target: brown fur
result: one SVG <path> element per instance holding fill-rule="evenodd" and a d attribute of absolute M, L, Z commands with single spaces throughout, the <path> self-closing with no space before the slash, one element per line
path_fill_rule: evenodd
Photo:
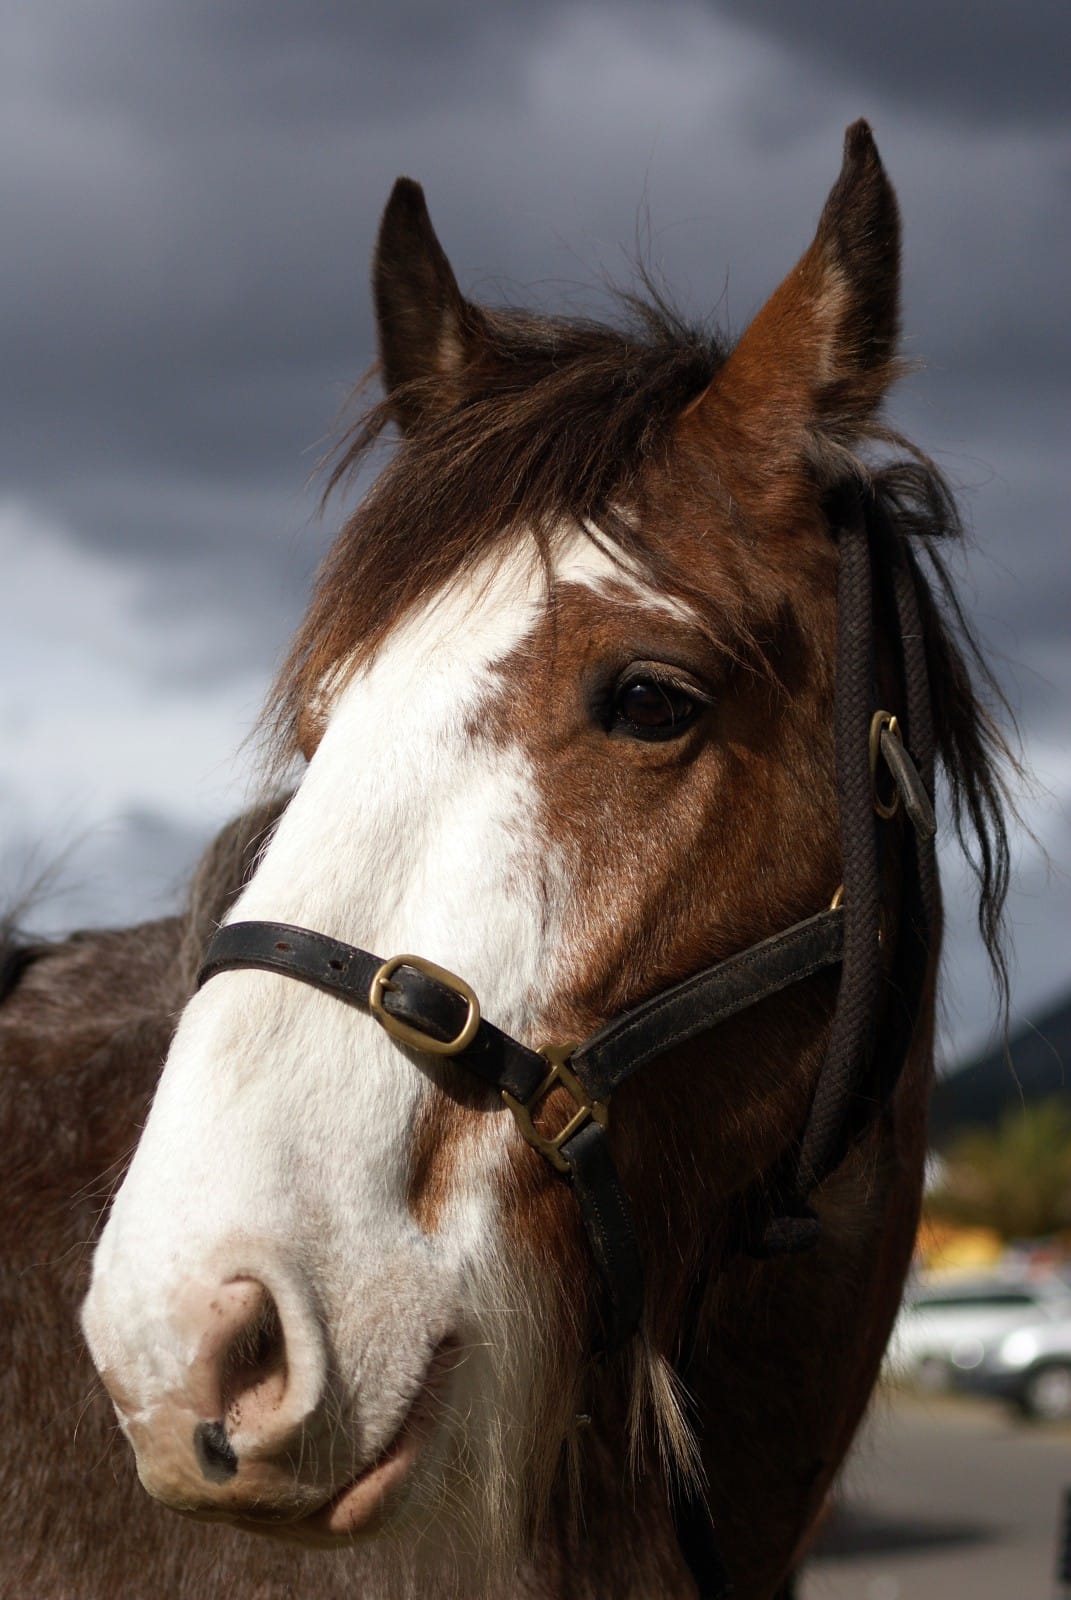
<path fill-rule="evenodd" d="M 898 235 L 895 200 L 864 124 L 849 130 L 844 166 L 810 249 L 731 354 L 656 306 L 632 333 L 481 309 L 462 298 L 414 184 L 400 183 L 385 216 L 374 275 L 387 396 L 352 437 L 335 475 L 345 475 L 393 416 L 408 430 L 396 457 L 338 540 L 276 692 L 282 752 L 316 747 L 322 679 L 373 651 L 403 614 L 494 547 L 532 536 L 548 561 L 562 533 L 594 520 L 604 541 L 690 607 L 692 620 L 561 583 L 541 631 L 501 667 L 506 693 L 485 737 L 524 742 L 540 776 L 548 830 L 574 864 L 573 978 L 543 1021 L 552 1037 L 581 1036 L 643 996 L 822 907 L 840 878 L 832 747 L 836 551 L 825 517 L 825 493 L 866 471 L 858 452 L 883 434 L 875 413 L 895 370 Z M 695 1394 L 714 1518 L 739 1600 L 770 1600 L 806 1536 L 867 1404 L 909 1259 L 916 1224 L 931 1062 L 935 941 L 927 999 L 897 1096 L 817 1196 L 823 1241 L 812 1255 L 758 1263 L 727 1245 L 736 1207 L 800 1131 L 820 1065 L 836 984 L 827 974 L 758 1007 L 638 1076 L 615 1096 L 611 1138 L 648 1266 L 648 1307 L 641 1353 L 590 1369 L 585 1358 L 595 1313 L 593 1279 L 570 1191 L 531 1150 L 517 1145 L 503 1197 L 506 1227 L 545 1297 L 557 1382 L 548 1394 L 542 1478 L 547 1508 L 533 1519 L 531 1555 L 509 1591 L 542 1600 L 592 1600 L 603 1593 L 674 1600 L 691 1592 L 668 1521 L 665 1466 L 649 1451 L 631 1481 L 623 1464 L 641 1390 L 676 1356 L 683 1307 L 699 1274 L 715 1263 L 702 1306 Z M 125 1454 L 107 1455 L 111 1428 L 98 1395 L 72 1444 L 72 1416 L 93 1387 L 73 1329 L 101 1172 L 122 1162 L 139 1124 L 203 937 L 247 869 L 235 855 L 269 820 L 244 821 L 201 882 L 190 918 L 42 949 L 0 1012 L 13 1148 L 23 1159 L 4 1175 L 22 1225 L 2 1280 L 17 1341 L 5 1414 L 17 1430 L 0 1575 L 14 1593 L 42 1596 L 272 1594 L 345 1581 L 346 1559 L 306 1562 L 220 1530 L 191 1528 L 137 1497 Z M 995 949 L 1007 863 L 994 730 L 975 696 L 954 631 L 926 592 L 923 612 L 941 756 L 964 820 L 981 840 L 982 918 Z M 655 745 L 606 738 L 575 688 L 614 659 L 668 661 L 701 682 L 712 707 L 684 738 Z M 410 1206 L 433 1232 L 466 1131 L 483 1117 L 484 1096 L 445 1069 L 414 1146 Z M 926 550 L 956 523 L 939 477 L 919 458 L 869 473 L 903 538 Z M 575 1411 L 592 1411 L 590 1429 L 573 1428 Z"/>

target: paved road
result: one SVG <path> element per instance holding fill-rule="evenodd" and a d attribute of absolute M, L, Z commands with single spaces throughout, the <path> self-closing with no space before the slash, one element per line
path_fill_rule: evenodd
<path fill-rule="evenodd" d="M 846 1473 L 841 1498 L 801 1588 L 801 1600 L 1054 1600 L 1071 1594 L 1055 1584 L 1057 1532 L 1064 1492 L 1071 1487 L 1071 1430 L 1027 1427 L 1009 1418 L 999 1406 L 963 1399 L 925 1399 L 879 1398 L 875 1415 L 861 1439 Z"/>

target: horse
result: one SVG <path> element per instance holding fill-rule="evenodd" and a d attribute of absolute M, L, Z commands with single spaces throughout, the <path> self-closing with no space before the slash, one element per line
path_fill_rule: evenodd
<path fill-rule="evenodd" d="M 960 838 L 976 838 L 980 917 L 999 977 L 1008 860 L 1000 732 L 986 705 L 987 672 L 959 609 L 940 547 L 960 529 L 940 473 L 880 418 L 899 365 L 899 207 L 867 124 L 854 123 L 812 244 L 735 344 L 685 322 L 649 284 L 615 325 L 477 305 L 462 294 L 415 182 L 400 178 L 384 211 L 372 270 L 383 394 L 342 438 L 327 488 L 339 488 L 392 430 L 396 447 L 329 553 L 268 707 L 278 771 L 301 767 L 293 796 L 242 822 L 215 852 L 186 918 L 48 948 L 12 944 L 0 1044 L 31 1113 L 14 1146 L 57 1200 L 79 1186 L 76 1238 L 90 1233 L 95 1176 L 123 1157 L 152 1101 L 93 1254 L 83 1333 L 144 1487 L 185 1521 L 134 1501 L 128 1466 L 99 1483 L 107 1421 L 95 1401 L 88 1443 L 35 1449 L 45 1331 L 81 1273 L 35 1201 L 11 1315 L 21 1328 L 14 1418 L 29 1486 L 14 1515 L 20 1592 L 48 1595 L 121 1593 L 350 1592 L 392 1600 L 429 1591 L 468 1597 L 774 1597 L 790 1579 L 867 1406 L 911 1257 L 921 1194 L 940 938 L 932 810 L 940 767 Z"/>

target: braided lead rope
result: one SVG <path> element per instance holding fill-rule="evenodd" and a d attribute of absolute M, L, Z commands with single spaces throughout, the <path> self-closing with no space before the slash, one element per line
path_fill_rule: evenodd
<path fill-rule="evenodd" d="M 914 777 L 929 803 L 929 816 L 917 816 L 909 805 L 906 814 L 912 825 L 902 827 L 900 913 L 893 965 L 888 974 L 887 996 L 882 1033 L 869 1081 L 873 1116 L 891 1103 L 914 1037 L 929 969 L 937 900 L 937 875 L 932 812 L 935 763 L 935 744 L 925 643 L 921 628 L 917 586 L 920 580 L 908 545 L 883 523 L 891 592 L 888 599 L 895 610 L 905 716 L 902 724 L 903 746 L 898 757 L 914 763 Z"/>
<path fill-rule="evenodd" d="M 838 621 L 835 705 L 836 774 L 842 851 L 844 950 L 841 977 L 828 1046 L 796 1162 L 778 1213 L 767 1221 L 757 1245 L 759 1254 L 776 1254 L 808 1247 L 816 1241 L 819 1227 L 805 1199 L 833 1165 L 855 1087 L 868 1060 L 875 1021 L 881 972 L 879 937 L 881 889 L 869 757 L 869 730 L 874 677 L 874 634 L 870 534 L 861 495 L 839 532 Z"/>
<path fill-rule="evenodd" d="M 745 1225 L 745 1247 L 751 1254 L 766 1255 L 803 1248 L 817 1239 L 818 1224 L 804 1198 L 843 1155 L 842 1140 L 852 1109 L 853 1093 L 870 1067 L 872 1018 L 876 1017 L 882 965 L 879 944 L 881 886 L 868 750 L 873 674 L 872 559 L 879 557 L 892 577 L 908 746 L 931 804 L 934 796 L 935 746 L 927 666 L 918 605 L 917 570 L 908 546 L 883 518 L 871 527 L 860 506 L 841 536 L 836 727 L 838 780 L 845 887 L 845 954 L 833 1028 L 794 1178 L 786 1167 L 782 1212 L 768 1220 L 761 1240 Z M 906 827 L 901 929 L 890 980 L 899 997 L 875 1063 L 875 1110 L 892 1095 L 914 1032 L 929 959 L 929 940 L 936 900 L 936 868 L 932 836 Z M 702 1600 L 731 1594 L 705 1495 L 694 1490 L 671 1502 L 678 1539 Z M 709 1240 L 705 1260 L 684 1317 L 680 1352 L 675 1365 L 688 1392 L 705 1289 L 715 1269 Z M 783 1587 L 784 1600 L 795 1588 L 790 1578 Z"/>
<path fill-rule="evenodd" d="M 880 881 L 868 746 L 874 677 L 873 610 L 869 532 L 860 502 L 854 517 L 841 534 L 838 588 L 838 680 L 835 712 L 836 760 L 844 882 L 844 961 L 829 1045 L 802 1142 L 798 1167 L 800 1192 L 807 1193 L 820 1180 L 835 1149 L 854 1083 L 868 1054 L 875 1018 L 881 969 L 879 939 Z"/>

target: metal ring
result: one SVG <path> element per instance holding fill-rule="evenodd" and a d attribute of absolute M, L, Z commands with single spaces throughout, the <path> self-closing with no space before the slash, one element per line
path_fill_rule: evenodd
<path fill-rule="evenodd" d="M 869 732 L 869 764 L 873 806 L 877 815 L 886 820 L 893 818 L 899 810 L 901 798 L 899 790 L 894 784 L 891 801 L 881 799 L 878 788 L 878 767 L 881 754 L 881 742 L 883 734 L 887 729 L 890 736 L 903 743 L 897 716 L 885 710 L 878 710 L 872 715 Z"/>
<path fill-rule="evenodd" d="M 547 1074 L 525 1101 L 520 1101 L 504 1088 L 500 1090 L 502 1099 L 512 1113 L 523 1137 L 560 1172 L 569 1173 L 572 1164 L 561 1148 L 590 1120 L 604 1128 L 609 1118 L 608 1102 L 593 1100 L 569 1065 L 572 1056 L 579 1047 L 575 1042 L 561 1044 L 545 1044 L 538 1047 L 538 1054 L 544 1056 L 550 1066 Z M 559 1084 L 567 1089 L 575 1104 L 576 1110 L 557 1134 L 550 1137 L 540 1134 L 534 1124 L 534 1114 L 551 1090 Z"/>

